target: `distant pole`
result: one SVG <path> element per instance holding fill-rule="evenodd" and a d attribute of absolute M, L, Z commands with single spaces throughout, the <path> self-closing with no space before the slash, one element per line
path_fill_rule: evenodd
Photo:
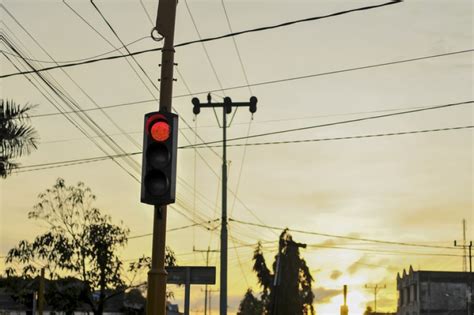
<path fill-rule="evenodd" d="M 209 253 L 212 252 L 221 252 L 218 250 L 211 250 L 209 246 L 207 249 L 208 250 L 203 250 L 195 249 L 193 246 L 193 252 L 205 252 L 206 254 L 206 266 L 209 266 Z M 205 287 L 205 291 L 204 306 L 204 315 L 207 315 L 208 301 L 208 286 L 206 283 Z"/>
<path fill-rule="evenodd" d="M 470 294 L 469 305 L 468 309 L 470 313 L 468 314 L 471 315 L 472 315 L 473 311 L 472 309 L 473 301 L 473 283 L 472 264 L 472 241 L 470 241 L 469 246 L 469 265 L 470 265 L 469 269 L 470 287 Z"/>
<path fill-rule="evenodd" d="M 37 293 L 35 290 L 32 294 L 32 314 L 35 315 L 36 315 L 37 307 Z"/>
<path fill-rule="evenodd" d="M 349 312 L 347 304 L 347 285 L 344 285 L 343 288 L 344 304 L 341 306 L 340 311 L 340 315 L 348 315 Z"/>
<path fill-rule="evenodd" d="M 44 302 L 45 280 L 45 269 L 44 266 L 41 270 L 39 283 L 38 302 L 38 313 L 39 315 L 43 315 L 44 306 Z"/>
<path fill-rule="evenodd" d="M 386 285 L 380 286 L 377 283 L 375 286 L 366 284 L 365 287 L 365 288 L 369 289 L 373 289 L 374 291 L 374 313 L 378 312 L 377 311 L 377 295 L 380 290 L 386 288 Z"/>
<path fill-rule="evenodd" d="M 271 308 L 271 314 L 273 315 L 277 315 L 278 313 L 277 303 L 278 301 L 278 287 L 280 283 L 281 262 L 281 258 L 282 244 L 283 242 L 280 238 L 279 243 L 278 250 L 278 254 L 276 260 L 276 268 L 274 277 L 273 282 L 273 296 Z"/>
<path fill-rule="evenodd" d="M 190 313 L 190 272 L 190 268 L 186 268 L 186 272 L 185 291 L 185 296 L 184 311 L 184 315 L 189 315 Z"/>
<path fill-rule="evenodd" d="M 219 290 L 208 290 L 209 296 L 208 294 L 209 298 L 209 301 L 208 306 L 209 304 L 208 308 L 209 306 L 209 315 L 212 315 L 212 293 L 215 292 L 219 292 Z"/>
<path fill-rule="evenodd" d="M 167 222 L 167 205 L 158 206 L 154 205 L 153 231 L 151 268 L 148 273 L 148 281 L 146 315 L 166 315 L 166 288 L 167 274 L 165 268 L 166 220 Z M 173 73 L 174 61 L 174 36 L 176 13 L 177 0 L 159 0 L 156 24 L 155 28 L 164 39 L 162 51 L 159 110 L 166 112 L 171 112 L 172 108 Z"/>
<path fill-rule="evenodd" d="M 463 219 L 463 251 L 464 249 L 463 258 L 463 271 L 466 272 L 467 272 L 467 252 L 466 227 L 466 221 L 467 220 Z"/>
<path fill-rule="evenodd" d="M 468 279 L 466 279 L 469 289 L 469 296 L 466 303 L 467 305 L 468 314 L 471 315 L 473 314 L 472 306 L 473 304 L 473 289 L 474 285 L 473 284 L 472 263 L 472 241 L 469 242 L 468 246 L 464 240 L 462 245 L 457 244 L 457 243 L 456 239 L 454 242 L 454 246 L 462 248 L 465 253 L 466 249 L 468 251 L 469 261 L 469 275 Z"/>

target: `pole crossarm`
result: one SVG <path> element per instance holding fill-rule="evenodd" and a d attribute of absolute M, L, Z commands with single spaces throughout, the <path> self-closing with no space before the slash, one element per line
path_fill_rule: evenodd
<path fill-rule="evenodd" d="M 207 103 L 201 103 L 199 99 L 195 97 L 192 100 L 192 104 L 194 105 L 193 109 L 193 113 L 197 116 L 200 112 L 200 108 L 222 108 L 225 110 L 226 114 L 230 114 L 232 111 L 232 107 L 249 107 L 249 111 L 253 114 L 255 113 L 257 109 L 256 105 L 258 100 L 255 96 L 250 97 L 249 102 L 233 102 L 230 97 L 225 97 L 222 103 L 218 102 L 212 103 L 210 94 L 208 94 L 207 99 Z"/>
<path fill-rule="evenodd" d="M 378 293 L 381 289 L 385 289 L 386 288 L 386 284 L 382 285 L 384 286 L 378 284 L 372 285 L 370 285 L 366 284 L 365 287 L 367 289 L 373 290 L 374 294 L 374 313 L 378 312 L 377 311 L 377 297 Z"/>

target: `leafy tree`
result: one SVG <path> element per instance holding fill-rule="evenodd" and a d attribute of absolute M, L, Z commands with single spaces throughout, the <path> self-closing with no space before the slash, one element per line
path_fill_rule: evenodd
<path fill-rule="evenodd" d="M 373 312 L 372 308 L 369 306 L 367 306 L 365 311 L 364 314 L 365 315 L 371 315 Z"/>
<path fill-rule="evenodd" d="M 260 243 L 257 247 L 254 253 L 254 265 L 253 270 L 256 272 L 259 283 L 263 287 L 262 298 L 265 314 L 274 314 L 275 310 L 280 315 L 316 314 L 313 305 L 314 295 L 311 288 L 313 279 L 304 259 L 300 257 L 299 248 L 307 245 L 294 242 L 287 229 L 281 233 L 279 240 L 279 251 L 275 258 L 273 265 L 273 273 L 268 269 L 262 251 Z M 277 280 L 274 279 L 277 274 Z"/>
<path fill-rule="evenodd" d="M 252 290 L 248 289 L 245 295 L 243 300 L 241 301 L 239 306 L 239 310 L 236 315 L 262 315 L 263 313 L 263 302 L 254 296 Z"/>
<path fill-rule="evenodd" d="M 41 221 L 47 224 L 49 229 L 46 233 L 38 236 L 31 242 L 24 240 L 8 252 L 6 262 L 10 264 L 17 263 L 20 267 L 20 273 L 23 278 L 32 278 L 38 274 L 38 261 L 43 262 L 49 279 L 59 279 L 63 277 L 74 277 L 79 279 L 82 285 L 69 286 L 67 291 L 56 281 L 57 289 L 47 292 L 52 297 L 73 292 L 68 294 L 87 303 L 95 314 L 102 314 L 106 301 L 118 293 L 122 293 L 132 284 L 126 284 L 123 278 L 123 264 L 117 255 L 117 250 L 125 246 L 129 232 L 122 224 L 116 225 L 111 222 L 110 216 L 104 215 L 96 208 L 92 204 L 96 198 L 88 187 L 81 183 L 74 186 L 67 186 L 64 180 L 59 178 L 53 187 L 38 195 L 39 201 L 28 214 L 29 218 Z M 17 270 L 9 266 L 6 271 L 7 275 L 11 277 L 16 275 Z M 66 312 L 71 305 L 67 303 L 62 309 Z M 61 301 L 65 301 L 66 297 L 61 297 Z"/>
<path fill-rule="evenodd" d="M 28 124 L 29 117 L 28 112 L 35 106 L 29 105 L 21 106 L 11 101 L 2 99 L 0 102 L 0 177 L 5 178 L 15 169 L 20 165 L 12 160 L 26 154 L 29 154 L 32 150 L 37 148 L 38 139 L 37 134 L 34 128 Z"/>

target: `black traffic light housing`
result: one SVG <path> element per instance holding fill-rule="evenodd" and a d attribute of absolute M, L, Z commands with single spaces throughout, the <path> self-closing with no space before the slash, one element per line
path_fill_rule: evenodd
<path fill-rule="evenodd" d="M 153 205 L 165 205 L 175 202 L 176 188 L 176 170 L 177 148 L 178 124 L 178 116 L 172 113 L 166 112 L 151 112 L 144 115 L 144 135 L 142 165 L 141 193 L 141 202 Z"/>

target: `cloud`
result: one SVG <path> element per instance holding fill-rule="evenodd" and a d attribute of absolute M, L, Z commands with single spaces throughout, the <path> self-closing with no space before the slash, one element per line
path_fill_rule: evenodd
<path fill-rule="evenodd" d="M 323 304 L 325 303 L 329 303 L 332 298 L 336 296 L 341 294 L 341 290 L 328 289 L 323 287 L 320 287 L 313 290 L 315 297 L 315 298 L 314 302 Z"/>
<path fill-rule="evenodd" d="M 357 271 L 368 267 L 364 262 L 366 259 L 366 255 L 363 255 L 363 256 L 353 263 L 347 268 L 347 271 L 351 274 L 353 274 L 357 272 Z"/>
<path fill-rule="evenodd" d="M 375 260 L 368 255 L 362 255 L 358 260 L 354 262 L 347 268 L 347 272 L 353 274 L 361 270 L 366 269 L 372 269 L 382 268 L 386 270 L 389 274 L 391 276 L 395 277 L 400 268 L 396 266 L 389 264 L 390 260 L 384 259 Z"/>
<path fill-rule="evenodd" d="M 333 270 L 331 273 L 330 278 L 333 280 L 337 280 L 343 273 L 341 271 L 337 270 Z"/>

